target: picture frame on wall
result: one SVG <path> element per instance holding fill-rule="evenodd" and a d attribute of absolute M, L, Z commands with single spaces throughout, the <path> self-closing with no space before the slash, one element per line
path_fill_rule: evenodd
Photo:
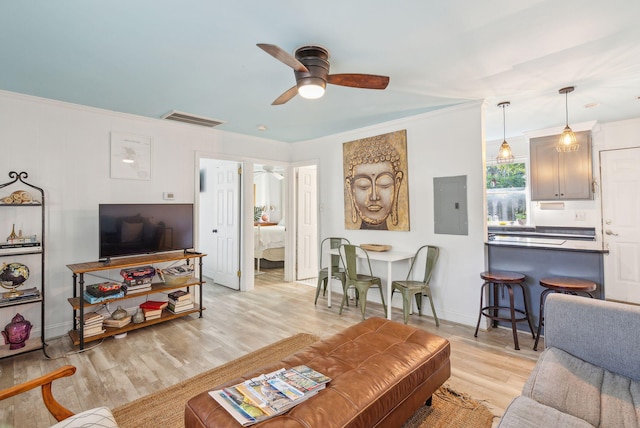
<path fill-rule="evenodd" d="M 151 159 L 152 141 L 151 137 L 128 134 L 124 133 L 112 132 L 110 146 L 110 177 L 116 179 L 151 180 Z"/>
<path fill-rule="evenodd" d="M 409 210 L 408 172 L 406 129 L 393 132 L 343 143 L 344 203 L 345 229 L 410 231 Z"/>

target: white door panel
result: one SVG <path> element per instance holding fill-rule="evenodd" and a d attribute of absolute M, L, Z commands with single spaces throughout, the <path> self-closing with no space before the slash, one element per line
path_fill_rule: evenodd
<path fill-rule="evenodd" d="M 213 278 L 216 283 L 236 290 L 240 290 L 240 279 L 238 275 L 240 259 L 239 249 L 240 241 L 239 197 L 240 193 L 240 170 L 241 166 L 238 162 L 230 161 L 203 160 L 200 164 L 205 166 L 206 187 L 204 192 L 200 194 L 200 216 L 202 229 L 200 233 L 202 240 L 202 251 L 206 253 L 203 271 L 206 276 Z"/>
<path fill-rule="evenodd" d="M 605 299 L 616 300 L 640 304 L 640 277 L 639 273 L 640 259 L 640 148 L 619 150 L 604 151 L 600 152 L 603 214 L 603 236 L 605 247 L 609 249 L 609 254 L 605 256 Z"/>
<path fill-rule="evenodd" d="M 296 260 L 297 265 L 296 274 L 296 279 L 300 280 L 315 277 L 318 273 L 317 258 L 318 260 L 317 237 L 317 203 L 316 166 L 298 167 L 297 174 L 297 218 L 296 249 L 297 247 Z"/>

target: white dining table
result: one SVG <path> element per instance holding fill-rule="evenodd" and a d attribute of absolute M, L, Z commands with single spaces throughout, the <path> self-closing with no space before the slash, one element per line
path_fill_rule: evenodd
<path fill-rule="evenodd" d="M 387 251 L 367 251 L 370 260 L 382 261 L 386 262 L 387 267 L 386 286 L 387 312 L 387 319 L 391 320 L 391 298 L 393 277 L 393 273 L 392 269 L 394 262 L 406 260 L 408 261 L 408 268 L 410 268 L 411 262 L 415 254 L 411 252 L 392 250 Z M 329 263 L 328 270 L 328 292 L 327 303 L 328 307 L 331 307 L 332 290 L 332 268 L 331 263 Z M 338 247 L 337 248 L 327 250 L 327 255 L 340 255 Z M 364 257 L 362 253 L 358 255 L 359 259 Z M 326 258 L 330 260 L 330 257 Z"/>

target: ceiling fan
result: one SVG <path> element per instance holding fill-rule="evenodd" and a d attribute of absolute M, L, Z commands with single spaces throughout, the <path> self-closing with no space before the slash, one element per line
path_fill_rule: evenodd
<path fill-rule="evenodd" d="M 314 45 L 304 46 L 296 49 L 294 57 L 276 45 L 260 43 L 256 45 L 280 61 L 294 69 L 296 85 L 286 91 L 275 100 L 271 105 L 280 105 L 287 102 L 299 93 L 302 97 L 310 99 L 320 98 L 324 93 L 327 83 L 343 86 L 368 89 L 385 89 L 389 82 L 389 77 L 385 76 L 365 74 L 329 74 L 329 52 L 325 47 Z"/>
<path fill-rule="evenodd" d="M 254 175 L 267 174 L 272 176 L 278 180 L 283 180 L 285 176 L 281 173 L 275 170 L 275 167 L 270 165 L 263 165 L 261 170 L 257 169 L 254 171 Z M 259 165 L 256 165 L 256 168 L 260 168 L 259 167 Z"/>

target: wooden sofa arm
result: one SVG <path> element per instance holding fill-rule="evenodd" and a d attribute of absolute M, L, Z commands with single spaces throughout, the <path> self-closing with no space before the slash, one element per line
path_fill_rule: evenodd
<path fill-rule="evenodd" d="M 73 375 L 76 371 L 76 367 L 69 365 L 65 365 L 43 376 L 14 386 L 0 391 L 0 400 L 6 399 L 35 388 L 41 386 L 44 404 L 57 421 L 61 421 L 75 414 L 64 407 L 54 399 L 52 392 L 52 382 L 57 379 Z"/>

